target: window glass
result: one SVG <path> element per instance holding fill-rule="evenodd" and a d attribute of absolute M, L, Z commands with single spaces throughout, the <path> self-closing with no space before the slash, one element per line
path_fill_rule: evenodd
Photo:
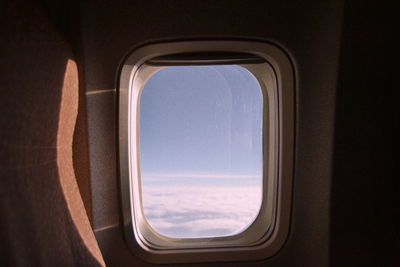
<path fill-rule="evenodd" d="M 262 204 L 263 162 L 262 139 L 263 101 L 261 88 L 256 78 L 244 67 L 237 65 L 210 65 L 206 66 L 171 66 L 162 68 L 151 77 L 144 86 L 140 98 L 139 129 L 139 148 L 142 201 L 143 213 L 149 224 L 157 233 L 174 238 L 197 238 L 227 236 L 237 234 L 249 227 L 256 218 Z"/>

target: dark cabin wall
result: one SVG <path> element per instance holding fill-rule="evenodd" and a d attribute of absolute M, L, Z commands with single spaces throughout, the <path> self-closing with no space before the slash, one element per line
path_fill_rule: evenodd
<path fill-rule="evenodd" d="M 345 6 L 337 92 L 335 134 L 331 204 L 331 266 L 399 266 L 400 239 L 396 231 L 399 225 L 395 220 L 399 210 L 399 138 L 399 110 L 395 79 L 397 74 L 395 57 L 398 47 L 394 39 L 397 34 L 395 27 L 395 3 L 388 1 L 377 4 L 363 1 L 347 1 Z"/>
<path fill-rule="evenodd" d="M 83 177 L 81 182 L 87 204 L 92 210 L 92 223 L 106 263 L 110 266 L 150 266 L 130 253 L 123 239 L 120 211 L 116 145 L 117 141 L 117 97 L 116 92 L 119 67 L 124 57 L 134 48 L 144 43 L 168 40 L 199 38 L 254 38 L 274 43 L 282 47 L 291 57 L 295 67 L 297 82 L 296 146 L 293 203 L 291 230 L 287 243 L 277 255 L 264 261 L 245 263 L 251 266 L 382 266 L 396 266 L 399 238 L 395 235 L 394 208 L 396 202 L 395 185 L 398 178 L 395 167 L 399 145 L 394 146 L 399 135 L 399 117 L 394 95 L 394 65 L 392 55 L 394 26 L 390 10 L 396 9 L 385 4 L 378 6 L 362 1 L 298 1 L 143 1 L 88 1 L 81 3 L 65 3 L 64 7 L 50 3 L 45 4 L 49 13 L 59 24 L 71 41 L 78 63 L 80 78 L 81 102 L 87 106 L 80 110 L 82 123 L 77 128 L 83 146 L 88 143 L 87 159 L 79 142 L 75 146 L 76 155 L 86 161 L 77 160 L 76 168 L 82 172 L 90 165 L 90 173 Z M 217 266 L 242 266 L 243 263 L 221 263 Z"/>

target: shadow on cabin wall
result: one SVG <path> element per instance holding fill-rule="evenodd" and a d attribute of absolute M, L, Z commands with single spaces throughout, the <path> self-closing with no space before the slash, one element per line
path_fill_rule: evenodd
<path fill-rule="evenodd" d="M 400 241 L 397 232 L 400 226 L 398 219 L 399 213 L 399 164 L 399 110 L 398 99 L 395 95 L 398 86 L 395 80 L 398 63 L 393 56 L 398 53 L 395 38 L 397 30 L 395 26 L 395 3 L 388 1 L 379 2 L 371 1 L 346 1 L 344 7 L 344 16 L 342 32 L 342 39 L 337 88 L 335 133 L 331 207 L 331 266 L 400 266 Z"/>

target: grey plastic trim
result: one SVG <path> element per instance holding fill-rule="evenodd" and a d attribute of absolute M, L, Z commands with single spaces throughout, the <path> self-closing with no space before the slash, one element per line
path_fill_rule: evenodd
<path fill-rule="evenodd" d="M 154 263 L 171 263 L 254 260 L 267 258 L 278 252 L 285 242 L 288 234 L 290 222 L 293 167 L 294 121 L 294 74 L 289 58 L 279 48 L 267 43 L 243 41 L 190 41 L 153 44 L 138 48 L 126 59 L 121 72 L 119 94 L 119 141 L 121 189 L 125 236 L 128 243 L 134 253 L 145 260 Z M 180 64 L 201 64 L 203 58 L 175 57 L 170 55 L 196 53 L 206 54 L 210 52 L 216 58 L 205 58 L 207 64 L 237 64 L 248 69 L 259 81 L 263 91 L 264 103 L 268 102 L 268 109 L 264 108 L 264 128 L 263 132 L 264 148 L 264 169 L 263 202 L 259 215 L 255 221 L 247 230 L 234 236 L 210 238 L 186 239 L 176 239 L 165 237 L 152 230 L 143 215 L 141 204 L 140 168 L 138 150 L 139 139 L 138 130 L 138 117 L 140 93 L 145 83 L 153 74 L 164 66 Z M 232 53 L 252 55 L 250 57 L 232 58 L 218 58 L 218 51 L 222 54 Z M 148 64 L 153 61 L 161 64 Z"/>

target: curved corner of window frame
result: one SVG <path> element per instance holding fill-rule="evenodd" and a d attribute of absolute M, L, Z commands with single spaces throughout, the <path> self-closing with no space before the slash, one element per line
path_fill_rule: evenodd
<path fill-rule="evenodd" d="M 154 263 L 182 263 L 261 260 L 273 256 L 284 246 L 289 232 L 290 223 L 293 169 L 295 106 L 294 72 L 290 60 L 286 54 L 275 46 L 268 43 L 248 41 L 227 41 L 192 41 L 151 44 L 138 48 L 129 55 L 124 63 L 120 74 L 119 95 L 119 155 L 122 202 L 125 238 L 132 252 L 146 261 Z M 164 67 L 186 65 L 220 65 L 235 64 L 247 69 L 256 77 L 262 90 L 263 102 L 268 104 L 263 107 L 263 128 L 262 132 L 263 152 L 262 204 L 257 219 L 244 231 L 235 235 L 210 238 L 170 238 L 159 234 L 151 228 L 143 215 L 139 157 L 139 103 L 141 90 L 152 75 Z"/>

